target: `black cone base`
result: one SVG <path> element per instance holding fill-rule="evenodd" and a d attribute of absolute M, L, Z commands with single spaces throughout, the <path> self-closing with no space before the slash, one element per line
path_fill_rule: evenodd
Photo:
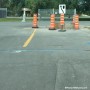
<path fill-rule="evenodd" d="M 49 28 L 49 30 L 57 30 L 54 28 Z"/>
<path fill-rule="evenodd" d="M 34 26 L 31 28 L 40 28 L 38 26 L 34 27 Z"/>
<path fill-rule="evenodd" d="M 60 32 L 66 32 L 66 30 L 57 30 Z"/>

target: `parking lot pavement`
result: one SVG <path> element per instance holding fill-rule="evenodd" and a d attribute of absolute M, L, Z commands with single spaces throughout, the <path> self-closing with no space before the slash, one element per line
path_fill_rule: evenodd
<path fill-rule="evenodd" d="M 18 22 L 9 22 L 5 23 L 0 23 L 0 90 L 90 90 L 90 78 L 89 80 L 90 74 L 90 30 L 86 30 L 82 29 L 76 31 L 72 29 L 65 32 L 58 32 L 58 30 L 53 31 L 47 30 L 49 29 L 45 27 L 47 27 L 49 22 L 45 22 L 44 27 L 43 25 L 43 21 L 41 25 L 42 26 L 37 29 L 33 29 L 31 28 L 32 24 L 29 22 L 24 23 Z M 29 42 L 26 47 L 22 47 L 28 39 L 29 41 L 27 42 Z M 84 22 L 81 22 L 82 25 L 84 25 Z M 30 41 L 29 39 L 30 37 L 31 39 Z M 36 30 L 36 32 L 33 31 Z"/>

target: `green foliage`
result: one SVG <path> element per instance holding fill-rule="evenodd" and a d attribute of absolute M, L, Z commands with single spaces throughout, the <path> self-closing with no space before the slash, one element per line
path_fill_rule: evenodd
<path fill-rule="evenodd" d="M 8 13 L 9 11 L 11 15 L 18 16 L 22 15 L 22 8 L 27 7 L 25 8 L 30 8 L 31 10 L 31 14 L 39 12 L 38 11 L 38 9 L 52 9 L 53 8 L 58 9 L 59 4 L 66 4 L 67 9 L 72 9 L 76 8 L 79 13 L 86 13 L 90 14 L 89 12 L 90 10 L 90 0 L 0 0 L 0 7 L 7 7 L 8 9 Z"/>

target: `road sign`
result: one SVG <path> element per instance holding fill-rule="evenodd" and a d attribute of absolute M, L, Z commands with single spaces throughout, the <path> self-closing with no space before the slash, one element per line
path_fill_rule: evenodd
<path fill-rule="evenodd" d="M 66 12 L 66 5 L 64 4 L 60 4 L 59 7 L 59 14 L 65 14 Z"/>

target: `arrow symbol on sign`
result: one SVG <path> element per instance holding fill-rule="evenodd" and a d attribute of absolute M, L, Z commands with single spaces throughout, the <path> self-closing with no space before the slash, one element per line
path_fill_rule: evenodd
<path fill-rule="evenodd" d="M 60 6 L 63 13 L 64 13 L 63 8 L 62 10 L 62 6 Z"/>

